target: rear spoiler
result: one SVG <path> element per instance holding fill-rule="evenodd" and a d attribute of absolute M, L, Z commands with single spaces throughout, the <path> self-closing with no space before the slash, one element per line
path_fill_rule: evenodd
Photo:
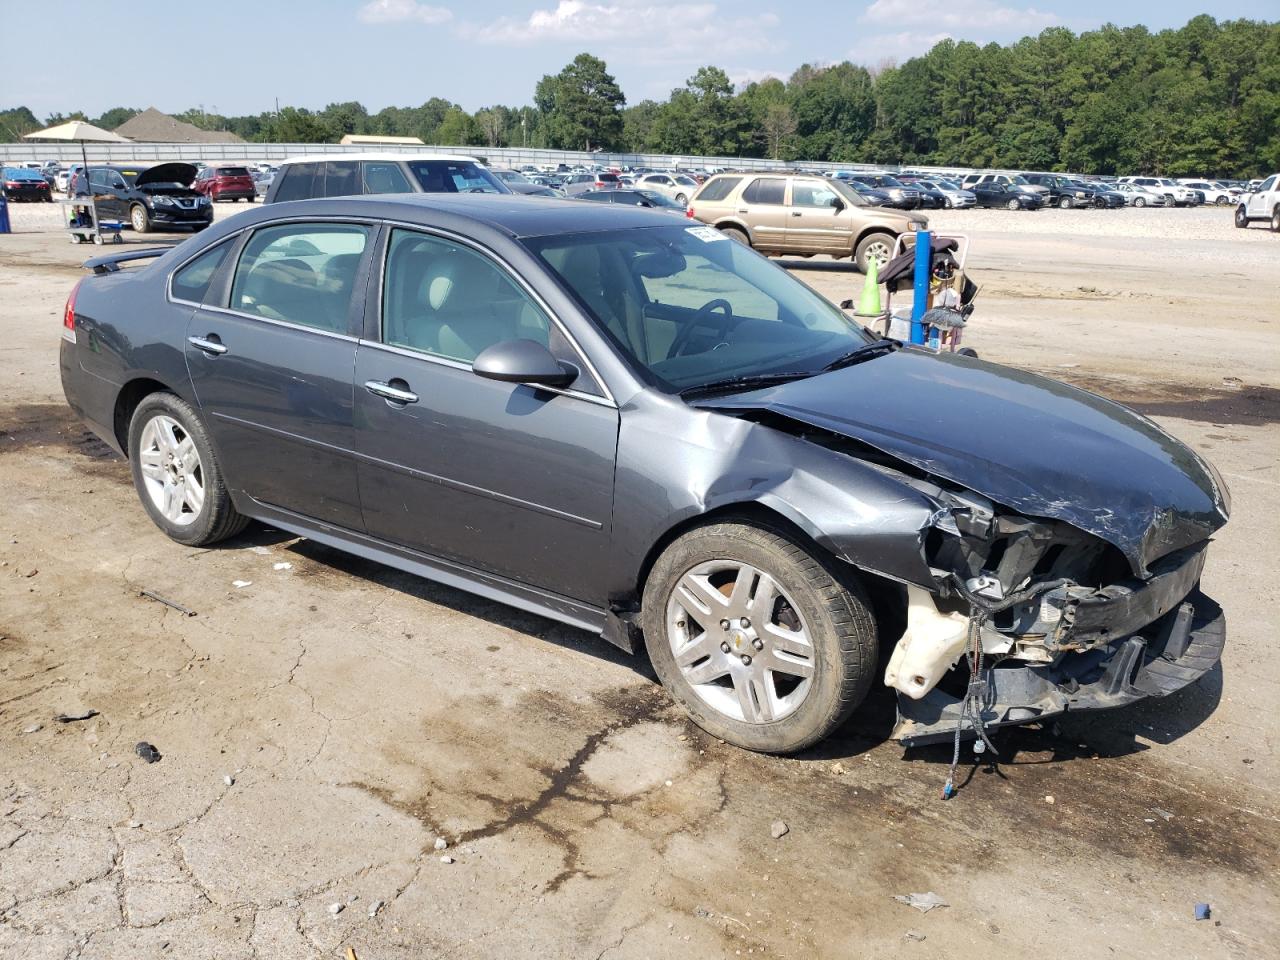
<path fill-rule="evenodd" d="M 95 275 L 105 275 L 111 273 L 118 272 L 122 263 L 139 260 L 159 257 L 169 252 L 174 247 L 163 247 L 143 250 L 106 254 L 86 261 L 81 265 L 87 269 L 91 269 Z"/>

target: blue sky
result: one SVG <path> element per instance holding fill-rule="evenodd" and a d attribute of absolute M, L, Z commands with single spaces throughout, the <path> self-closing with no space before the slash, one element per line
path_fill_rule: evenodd
<path fill-rule="evenodd" d="M 533 0 L 499 3 L 483 0 L 336 0 L 160 2 L 136 0 L 122 5 L 95 3 L 43 3 L 30 6 L 56 31 L 37 41 L 9 38 L 0 88 L 0 108 L 25 104 L 39 116 L 80 108 L 93 115 L 118 104 L 175 111 L 198 105 L 225 114 L 259 113 L 279 103 L 317 108 L 333 101 L 358 99 L 373 111 L 389 105 L 415 105 L 438 95 L 472 110 L 495 103 L 525 104 L 542 74 L 555 72 L 584 49 L 604 58 L 631 102 L 664 97 L 703 64 L 721 65 L 736 82 L 788 74 L 797 64 L 851 60 L 871 66 L 921 53 L 942 37 L 1005 43 L 1055 24 L 1082 31 L 1108 21 L 1157 29 L 1181 25 L 1207 7 L 1181 0 L 1136 4 L 1082 0 L 858 0 L 854 2 L 755 0 Z M 1223 0 L 1212 12 L 1218 18 L 1276 19 L 1275 0 Z M 97 50 L 87 61 L 79 58 L 80 46 Z"/>

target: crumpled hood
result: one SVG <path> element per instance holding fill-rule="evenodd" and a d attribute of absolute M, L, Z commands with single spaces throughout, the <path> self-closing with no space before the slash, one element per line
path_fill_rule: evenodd
<path fill-rule="evenodd" d="M 1230 495 L 1216 472 L 1195 453 L 1147 419 L 1118 404 L 1082 390 L 1023 371 L 975 359 L 906 348 L 842 370 L 757 391 L 707 400 L 701 405 L 725 411 L 767 411 L 860 441 L 919 469 L 979 493 L 1022 514 L 1065 521 L 1120 548 L 1138 575 L 1145 576 L 1148 564 L 1165 554 L 1205 539 L 1226 522 Z"/>

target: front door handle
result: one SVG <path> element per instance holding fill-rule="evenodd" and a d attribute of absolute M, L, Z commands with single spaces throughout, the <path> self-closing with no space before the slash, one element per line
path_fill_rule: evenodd
<path fill-rule="evenodd" d="M 190 344 L 203 352 L 212 356 L 219 356 L 227 353 L 228 348 L 220 342 L 215 339 L 209 339 L 215 336 L 211 334 L 209 338 L 203 338 L 195 336 L 187 338 Z"/>
<path fill-rule="evenodd" d="M 800 211 L 792 211 L 791 214 L 792 217 L 800 217 L 802 216 L 802 212 Z"/>
<path fill-rule="evenodd" d="M 418 395 L 407 389 L 402 389 L 385 382 L 370 380 L 363 385 L 372 394 L 393 402 L 403 404 L 417 403 L 419 399 Z"/>

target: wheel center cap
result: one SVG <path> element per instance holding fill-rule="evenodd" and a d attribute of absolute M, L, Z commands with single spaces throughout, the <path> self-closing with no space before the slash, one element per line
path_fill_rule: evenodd
<path fill-rule="evenodd" d="M 729 638 L 735 649 L 741 650 L 749 646 L 749 638 L 745 632 L 739 629 L 730 630 Z"/>

